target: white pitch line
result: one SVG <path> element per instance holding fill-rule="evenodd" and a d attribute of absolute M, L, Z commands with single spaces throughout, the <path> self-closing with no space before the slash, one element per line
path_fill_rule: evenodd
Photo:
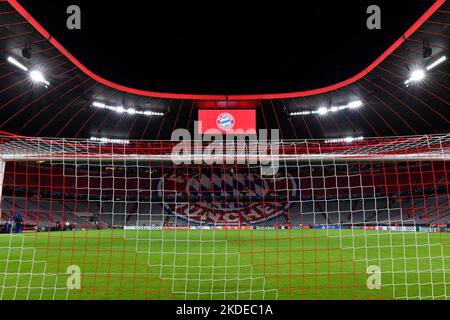
<path fill-rule="evenodd" d="M 367 274 L 364 272 L 339 272 L 317 273 L 299 273 L 293 272 L 291 273 L 279 272 L 277 273 L 240 273 L 240 275 L 248 276 L 252 275 L 257 276 L 263 276 L 268 275 L 272 276 L 283 275 L 289 276 L 290 275 L 299 275 L 312 276 L 317 275 L 321 276 L 350 275 L 356 275 Z M 142 272 L 138 273 L 132 273 L 128 272 L 120 273 L 116 272 L 106 273 L 98 272 L 96 273 L 82 273 L 82 275 L 118 275 L 116 276 L 125 275 L 132 275 L 130 276 L 139 275 L 139 276 L 146 275 L 153 275 L 158 276 L 161 274 L 159 272 L 151 273 L 153 272 L 146 273 Z M 68 274 L 64 273 L 4 273 L 0 273 L 0 275 L 36 275 L 54 276 L 63 275 L 68 276 Z M 450 269 L 438 269 L 434 270 L 420 270 L 419 273 L 432 273 L 441 272 L 445 271 L 445 273 L 449 272 L 450 274 Z M 401 270 L 397 271 L 393 271 L 381 272 L 383 274 L 405 274 L 405 270 Z M 175 273 L 167 273 L 173 275 L 181 275 L 185 276 L 187 274 L 184 272 L 179 272 Z M 205 275 L 205 273 L 187 273 L 190 275 Z M 214 272 L 214 275 L 227 275 L 230 273 L 220 273 Z M 408 270 L 407 273 L 418 273 L 418 270 Z"/>

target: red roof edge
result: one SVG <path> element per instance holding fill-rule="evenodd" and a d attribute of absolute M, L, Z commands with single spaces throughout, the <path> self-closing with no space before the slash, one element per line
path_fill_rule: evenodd
<path fill-rule="evenodd" d="M 401 38 L 396 41 L 378 58 L 367 67 L 356 75 L 345 80 L 332 85 L 316 89 L 310 90 L 286 93 L 259 94 L 249 95 L 218 95 L 196 94 L 165 93 L 136 89 L 118 84 L 108 80 L 96 74 L 84 65 L 78 60 L 67 50 L 47 31 L 19 4 L 17 0 L 7 0 L 12 7 L 21 15 L 45 38 L 53 45 L 68 59 L 84 73 L 94 80 L 106 86 L 126 93 L 149 97 L 159 98 L 176 99 L 211 100 L 221 101 L 232 100 L 236 101 L 245 100 L 258 100 L 281 99 L 304 97 L 326 93 L 337 90 L 354 83 L 364 77 L 374 69 L 405 42 L 410 36 L 444 4 L 446 0 L 438 0 L 403 34 Z"/>

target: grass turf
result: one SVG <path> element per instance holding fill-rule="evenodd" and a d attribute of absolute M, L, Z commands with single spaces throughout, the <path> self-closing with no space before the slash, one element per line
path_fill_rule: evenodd
<path fill-rule="evenodd" d="M 450 293 L 450 234 L 370 231 L 352 230 L 306 230 L 257 230 L 247 231 L 175 230 L 135 231 L 113 230 L 42 233 L 0 236 L 0 299 L 394 299 L 433 299 L 447 299 Z M 381 267 L 381 290 L 368 290 L 366 267 L 371 265 Z M 80 290 L 67 290 L 67 268 L 72 265 L 78 266 L 82 273 Z"/>

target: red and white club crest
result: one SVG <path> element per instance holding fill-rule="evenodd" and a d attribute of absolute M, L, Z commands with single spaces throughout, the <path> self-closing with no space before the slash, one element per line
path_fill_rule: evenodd
<path fill-rule="evenodd" d="M 272 219 L 287 212 L 290 206 L 289 197 L 295 197 L 297 190 L 295 179 L 291 176 L 275 179 L 266 179 L 254 174 L 241 174 L 233 175 L 226 173 L 215 173 L 211 174 L 197 174 L 189 178 L 176 175 L 165 175 L 159 182 L 158 188 L 160 196 L 165 197 L 164 204 L 165 208 L 173 214 L 192 222 L 213 225 L 233 225 L 243 223 L 255 224 Z M 263 199 L 276 199 L 271 201 Z"/>
<path fill-rule="evenodd" d="M 233 115 L 227 112 L 226 113 L 222 113 L 217 117 L 216 122 L 218 128 L 223 131 L 228 131 L 234 129 L 235 125 L 236 125 L 236 121 Z"/>

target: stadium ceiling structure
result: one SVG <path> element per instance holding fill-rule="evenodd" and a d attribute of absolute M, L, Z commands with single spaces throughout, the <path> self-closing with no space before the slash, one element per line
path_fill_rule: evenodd
<path fill-rule="evenodd" d="M 448 133 L 450 115 L 448 85 L 448 45 L 450 36 L 448 18 L 450 8 L 446 1 L 438 0 L 403 35 L 376 60 L 359 73 L 345 81 L 323 88 L 299 92 L 283 93 L 268 93 L 253 95 L 215 95 L 163 93 L 133 89 L 109 81 L 95 74 L 82 64 L 54 38 L 15 0 L 7 0 L 0 3 L 0 132 L 33 137 L 51 137 L 78 138 L 103 137 L 113 139 L 150 139 L 159 140 L 170 139 L 172 130 L 182 128 L 193 129 L 198 108 L 257 108 L 258 128 L 280 129 L 281 139 L 339 139 L 347 137 L 380 137 Z M 31 59 L 26 58 L 30 53 L 27 48 L 32 47 Z"/>

